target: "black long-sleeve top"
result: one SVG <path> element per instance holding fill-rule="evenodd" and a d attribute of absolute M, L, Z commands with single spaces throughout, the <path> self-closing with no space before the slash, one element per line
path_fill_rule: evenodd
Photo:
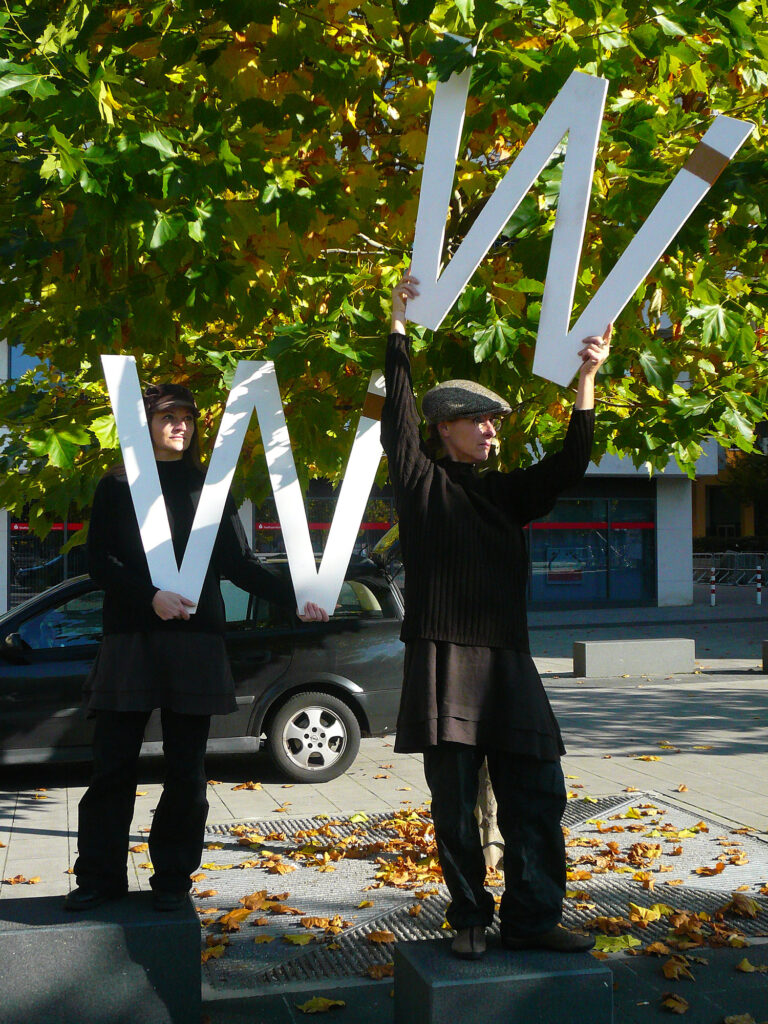
<path fill-rule="evenodd" d="M 88 570 L 94 581 L 104 588 L 103 634 L 171 631 L 178 632 L 223 634 L 225 630 L 225 612 L 218 580 L 224 576 L 243 589 L 286 607 L 296 609 L 292 585 L 260 565 L 249 547 L 233 500 L 229 495 L 196 610 L 189 620 L 161 620 L 152 607 L 152 600 L 158 589 L 151 580 L 125 470 L 116 470 L 102 478 L 96 490 L 87 542 Z M 204 473 L 179 460 L 157 462 L 160 482 L 167 509 L 177 564 L 181 564 L 205 477 Z"/>
<path fill-rule="evenodd" d="M 532 466 L 505 473 L 497 471 L 477 472 L 473 464 L 431 459 L 422 440 L 410 373 L 409 340 L 401 334 L 389 335 L 385 364 L 386 394 L 381 423 L 381 434 L 400 521 L 400 540 L 407 587 L 406 611 L 401 633 L 402 640 L 427 639 L 467 645 L 509 648 L 529 653 L 525 596 L 528 565 L 523 526 L 551 511 L 559 494 L 583 478 L 589 463 L 594 427 L 594 410 L 573 411 L 562 449 Z"/>

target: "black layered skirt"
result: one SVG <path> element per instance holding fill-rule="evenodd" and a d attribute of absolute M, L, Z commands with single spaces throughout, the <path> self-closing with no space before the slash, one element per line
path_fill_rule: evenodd
<path fill-rule="evenodd" d="M 420 752 L 441 742 L 455 742 L 490 749 L 499 749 L 544 760 L 557 760 L 565 751 L 558 725 L 534 662 L 529 653 L 505 648 L 478 647 L 424 639 L 406 641 L 403 687 L 394 750 L 401 752 Z"/>
<path fill-rule="evenodd" d="M 109 634 L 105 636 L 84 688 L 89 712 L 102 710 L 121 711 L 143 711 L 165 708 L 178 713 L 199 715 L 226 714 L 237 709 L 234 691 L 234 683 L 223 637 L 217 634 L 170 630 L 163 632 L 142 632 Z"/>

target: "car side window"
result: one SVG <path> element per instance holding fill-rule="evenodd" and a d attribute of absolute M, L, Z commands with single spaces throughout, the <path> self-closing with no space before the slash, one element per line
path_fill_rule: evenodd
<path fill-rule="evenodd" d="M 225 607 L 226 620 L 228 628 L 242 628 L 248 626 L 250 595 L 227 579 L 221 579 L 220 587 Z"/>
<path fill-rule="evenodd" d="M 224 601 L 227 625 L 228 630 L 240 631 L 265 629 L 285 624 L 287 616 L 285 610 L 281 609 L 262 598 L 250 595 L 227 579 L 222 579 L 220 583 L 222 596 Z"/>
<path fill-rule="evenodd" d="M 337 605 L 334 611 L 334 617 L 373 619 L 394 618 L 396 614 L 393 598 L 388 588 L 381 587 L 368 580 L 347 580 L 342 585 Z"/>
<path fill-rule="evenodd" d="M 22 640 L 32 649 L 50 649 L 90 645 L 98 643 L 102 640 L 102 619 L 103 591 L 95 590 L 78 596 L 28 619 L 20 625 L 17 631 Z"/>

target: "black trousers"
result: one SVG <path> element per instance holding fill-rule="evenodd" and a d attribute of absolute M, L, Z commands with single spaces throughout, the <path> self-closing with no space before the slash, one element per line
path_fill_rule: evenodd
<path fill-rule="evenodd" d="M 526 936 L 546 931 L 561 921 L 566 878 L 564 841 L 560 822 L 566 802 L 565 782 L 559 761 L 547 761 L 445 741 L 424 751 L 425 776 L 432 795 L 432 811 L 439 859 L 452 900 L 446 915 L 450 925 L 457 929 L 492 923 L 495 900 L 484 886 L 486 870 L 478 825 L 474 813 L 478 795 L 478 774 L 485 756 L 498 808 L 498 826 L 504 840 L 505 891 L 500 906 L 501 929 L 509 935 Z"/>
<path fill-rule="evenodd" d="M 127 863 L 130 827 L 133 814 L 138 773 L 138 759 L 149 712 L 97 711 L 93 749 L 93 773 L 88 789 L 79 803 L 78 857 L 74 867 L 78 885 L 103 891 L 118 892 L 127 889 Z M 153 818 L 149 839 L 149 855 L 155 871 L 149 883 L 156 890 L 182 892 L 191 888 L 190 875 L 200 864 L 208 806 L 204 758 L 210 723 L 209 715 L 183 715 L 164 709 L 161 713 L 164 759 L 164 778 L 163 791 Z"/>

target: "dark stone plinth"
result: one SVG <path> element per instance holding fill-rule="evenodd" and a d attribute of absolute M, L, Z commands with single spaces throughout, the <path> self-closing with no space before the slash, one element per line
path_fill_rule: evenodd
<path fill-rule="evenodd" d="M 126 898 L 77 915 L 62 910 L 62 897 L 0 899 L 0 1024 L 196 1024 L 201 1018 L 200 924 L 190 902 L 182 910 L 165 914 L 153 911 L 149 893 L 132 893 Z"/>
<path fill-rule="evenodd" d="M 561 954 L 542 951 L 507 952 L 499 946 L 490 946 L 486 955 L 479 961 L 463 961 L 451 956 L 449 941 L 434 940 L 396 944 L 394 953 L 395 975 L 395 1024 L 460 1024 L 464 1022 L 495 1021 L 514 1024 L 612 1024 L 613 982 L 610 970 L 588 954 Z"/>

